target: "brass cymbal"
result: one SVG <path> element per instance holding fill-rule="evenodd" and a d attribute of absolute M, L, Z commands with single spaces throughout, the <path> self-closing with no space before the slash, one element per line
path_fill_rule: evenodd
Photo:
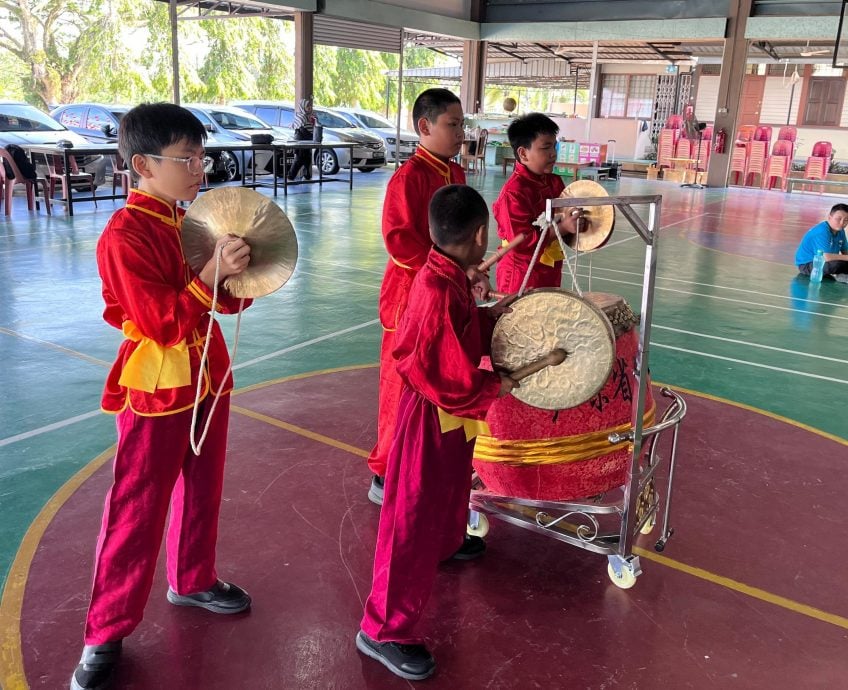
<path fill-rule="evenodd" d="M 183 219 L 181 232 L 183 249 L 187 261 L 193 270 L 198 274 L 213 255 L 216 241 L 229 234 L 242 238 L 251 248 L 249 266 L 240 274 L 226 278 L 222 284 L 233 297 L 255 298 L 267 295 L 282 287 L 293 274 L 298 254 L 297 241 L 293 226 L 284 211 L 267 197 L 251 189 L 240 187 L 222 187 L 210 191 L 197 198 L 189 207 Z"/>
<path fill-rule="evenodd" d="M 580 225 L 577 251 L 590 251 L 604 245 L 609 239 L 613 231 L 615 218 L 615 209 L 613 205 L 607 206 L 592 206 L 583 208 L 583 220 Z M 592 180 L 578 180 L 568 185 L 561 194 L 559 198 L 584 198 L 609 196 L 607 190 L 600 184 Z M 574 235 L 564 236 L 570 246 L 574 246 Z"/>

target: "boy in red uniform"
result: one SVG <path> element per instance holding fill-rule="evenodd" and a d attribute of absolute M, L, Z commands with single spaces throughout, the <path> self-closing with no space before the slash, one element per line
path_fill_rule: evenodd
<path fill-rule="evenodd" d="M 433 587 L 438 564 L 456 554 L 465 540 L 483 541 L 478 537 L 464 537 L 468 508 L 474 435 L 492 402 L 518 385 L 509 377 L 478 368 L 482 356 L 488 354 L 496 315 L 505 310 L 503 306 L 478 310 L 467 270 L 481 262 L 487 247 L 488 210 L 482 197 L 472 187 L 452 185 L 437 190 L 429 207 L 429 226 L 434 245 L 411 287 L 407 309 L 396 333 L 394 354 L 403 386 L 385 480 L 385 494 L 377 538 L 372 587 L 356 642 L 357 648 L 405 679 L 420 680 L 433 674 L 436 664 L 415 629 Z"/>
<path fill-rule="evenodd" d="M 432 245 L 427 221 L 428 205 L 435 191 L 448 184 L 465 184 L 465 175 L 461 167 L 451 160 L 460 150 L 463 140 L 463 111 L 459 98 L 446 88 L 427 89 L 416 98 L 412 112 L 414 127 L 420 138 L 419 146 L 414 155 L 395 172 L 387 186 L 383 208 L 382 233 L 389 257 L 379 297 L 379 316 L 383 330 L 380 363 L 377 442 L 368 459 L 369 468 L 374 473 L 368 495 L 371 501 L 381 505 L 383 498 L 383 480 L 394 429 L 401 386 L 392 355 L 397 326 L 406 308 L 408 294 L 414 277 L 424 264 Z"/>
<path fill-rule="evenodd" d="M 559 128 L 551 119 L 540 113 L 531 113 L 513 120 L 506 131 L 516 159 L 514 173 L 503 187 L 493 206 L 493 214 L 498 225 L 498 236 L 507 244 L 520 233 L 525 233 L 525 240 L 502 259 L 496 269 L 497 291 L 504 293 L 515 293 L 519 290 L 532 258 L 541 230 L 532 223 L 545 211 L 546 199 L 559 197 L 565 187 L 561 178 L 552 172 L 556 159 L 556 138 Z M 555 234 L 549 230 L 545 245 L 529 278 L 527 288 L 542 287 L 561 287 L 563 254 Z M 576 233 L 576 219 L 580 212 L 567 208 L 557 219 L 560 233 Z"/>
<path fill-rule="evenodd" d="M 189 111 L 169 103 L 139 105 L 122 119 L 119 142 L 121 153 L 139 180 L 137 189 L 131 190 L 125 207 L 112 216 L 98 242 L 96 253 L 105 304 L 104 319 L 126 335 L 106 383 L 101 405 L 105 412 L 116 414 L 118 437 L 112 486 L 108 491 L 96 550 L 92 594 L 85 627 L 85 647 L 71 681 L 71 690 L 88 690 L 108 687 L 123 641 L 140 623 L 149 594 L 170 502 L 171 514 L 167 540 L 168 601 L 176 605 L 201 607 L 216 613 L 236 613 L 248 609 L 252 600 L 242 589 L 219 580 L 215 569 L 215 551 L 228 427 L 230 376 L 216 407 L 204 446 L 196 457 L 190 449 L 189 437 L 198 377 L 205 378 L 198 427 L 202 424 L 230 362 L 219 324 L 214 324 L 206 368 L 200 371 L 200 359 L 208 323 L 216 271 L 214 257 L 196 276 L 186 263 L 181 247 L 180 228 L 184 212 L 175 202 L 194 199 L 203 180 L 205 128 Z M 216 243 L 216 254 L 221 256 L 219 280 L 242 272 L 250 261 L 250 248 L 243 240 L 229 236 Z M 240 302 L 219 288 L 217 310 L 227 314 L 238 310 Z"/>

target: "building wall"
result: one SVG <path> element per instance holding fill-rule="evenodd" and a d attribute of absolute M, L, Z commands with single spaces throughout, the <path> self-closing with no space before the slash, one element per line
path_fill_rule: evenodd
<path fill-rule="evenodd" d="M 766 77 L 760 124 L 775 126 L 775 138 L 777 128 L 787 124 L 787 113 L 789 113 L 789 124 L 794 126 L 797 121 L 800 99 L 803 88 L 803 77 L 795 86 L 790 112 L 790 97 L 792 90 L 790 86 L 784 86 L 785 79 L 781 76 Z M 840 128 L 825 128 L 797 126 L 796 153 L 795 160 L 803 160 L 810 154 L 813 145 L 818 141 L 831 141 L 836 152 L 835 159 L 842 161 L 848 160 L 848 97 L 845 98 L 841 117 Z M 714 119 L 717 106 L 719 76 L 710 75 L 699 77 L 695 113 L 699 121 L 711 123 Z"/>

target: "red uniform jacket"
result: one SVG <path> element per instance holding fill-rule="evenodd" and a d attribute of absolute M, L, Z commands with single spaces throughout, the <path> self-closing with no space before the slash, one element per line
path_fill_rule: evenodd
<path fill-rule="evenodd" d="M 521 162 L 516 162 L 514 172 L 502 189 L 498 198 L 493 205 L 493 213 L 498 225 L 498 237 L 509 242 L 519 233 L 526 233 L 525 241 L 506 255 L 498 264 L 496 270 L 497 291 L 507 293 L 514 293 L 518 291 L 529 266 L 539 237 L 540 229 L 532 224 L 545 209 L 546 199 L 559 197 L 565 186 L 559 176 L 552 174 L 537 175 L 531 172 Z M 556 261 L 553 266 L 544 265 L 538 259 L 528 282 L 528 288 L 539 287 L 560 287 L 562 276 L 562 260 Z M 558 244 L 554 237 L 549 243 Z"/>
<path fill-rule="evenodd" d="M 407 386 L 438 407 L 455 416 L 482 420 L 500 391 L 500 377 L 493 372 L 479 369 L 481 357 L 489 354 L 494 321 L 486 310 L 479 310 L 470 289 L 470 283 L 463 268 L 434 247 L 429 253 L 425 264 L 416 277 L 409 296 L 408 306 L 396 335 L 395 357 L 399 374 Z"/>
<path fill-rule="evenodd" d="M 454 162 L 446 162 L 419 146 L 415 154 L 395 172 L 387 186 L 383 208 L 382 232 L 389 259 L 383 279 L 379 301 L 379 317 L 384 330 L 395 330 L 406 307 L 409 291 L 416 273 L 424 264 L 432 245 L 429 233 L 428 216 L 428 207 L 434 193 L 443 186 L 450 184 L 464 184 L 466 180 L 462 168 Z"/>
<path fill-rule="evenodd" d="M 129 406 L 136 413 L 146 416 L 169 414 L 191 408 L 194 402 L 200 362 L 211 307 L 212 291 L 195 276 L 185 260 L 181 245 L 180 228 L 184 211 L 140 190 L 131 190 L 126 206 L 112 215 L 97 244 L 96 257 L 102 284 L 102 293 L 105 303 L 104 320 L 128 336 L 120 346 L 116 360 L 108 376 L 101 402 L 103 411 L 117 413 Z M 124 385 L 120 382 L 128 361 L 137 349 L 145 350 L 134 360 L 156 380 L 157 360 L 165 352 L 188 361 L 191 383 L 175 387 L 161 387 L 155 383 L 146 391 Z M 229 355 L 220 327 L 215 322 L 204 375 L 203 397 L 219 386 L 229 365 Z M 240 301 L 219 288 L 217 310 L 221 313 L 235 313 Z M 224 388 L 225 393 L 233 387 L 231 375 Z M 166 365 L 159 380 L 167 382 Z M 253 301 L 245 300 L 246 307 Z"/>

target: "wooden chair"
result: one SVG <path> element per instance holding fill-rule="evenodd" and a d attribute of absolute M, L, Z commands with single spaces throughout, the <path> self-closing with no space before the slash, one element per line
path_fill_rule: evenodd
<path fill-rule="evenodd" d="M 61 187 L 63 199 L 69 199 L 75 183 L 80 182 L 87 182 L 90 188 L 92 196 L 95 196 L 96 187 L 94 179 L 94 174 L 80 171 L 74 156 L 69 156 L 70 174 L 70 190 L 68 187 L 68 182 L 64 170 L 63 158 L 58 155 L 46 155 L 48 172 L 49 192 L 51 200 L 54 196 L 57 184 Z M 94 198 L 95 207 L 97 207 L 97 202 Z"/>
<path fill-rule="evenodd" d="M 467 172 L 475 173 L 482 172 L 482 174 L 486 174 L 485 157 L 485 152 L 488 136 L 488 129 L 481 129 L 477 138 L 474 152 L 461 154 L 460 159 L 463 169 Z"/>
<path fill-rule="evenodd" d="M 5 148 L 0 147 L 0 168 L 3 160 L 7 162 L 15 178 L 9 178 L 3 173 L 4 178 L 3 189 L 4 187 L 5 215 L 10 217 L 12 210 L 12 203 L 15 185 L 24 185 L 28 208 L 29 211 L 38 209 L 37 192 L 37 187 L 40 182 L 43 186 L 45 202 L 48 215 L 53 214 L 48 193 L 48 184 L 46 178 L 38 178 L 34 180 L 26 179 L 19 169 L 12 156 Z"/>

